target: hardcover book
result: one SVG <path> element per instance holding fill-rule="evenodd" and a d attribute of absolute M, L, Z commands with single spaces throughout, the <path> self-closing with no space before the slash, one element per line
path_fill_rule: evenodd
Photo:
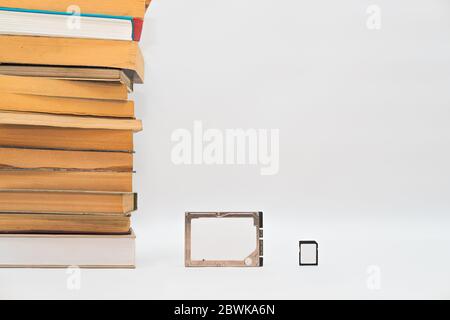
<path fill-rule="evenodd" d="M 70 12 L 65 12 L 45 10 L 35 10 L 15 8 L 8 8 L 0 7 L 0 34 L 11 35 L 23 35 L 36 36 L 101 39 L 118 40 L 139 41 L 141 36 L 142 28 L 142 20 L 131 17 L 99 14 L 86 14 L 81 12 L 75 15 Z"/>
<path fill-rule="evenodd" d="M 142 122 L 135 118 L 135 103 L 127 98 L 135 85 L 144 81 L 144 59 L 138 44 L 142 31 L 144 14 L 151 0 L 7 0 L 0 4 L 0 251 L 0 267 L 62 267 L 75 266 L 91 268 L 133 268 L 135 264 L 135 236 L 131 228 L 131 214 L 137 210 L 137 193 L 133 192 L 133 163 L 134 153 L 133 134 L 142 130 Z"/>
<path fill-rule="evenodd" d="M 135 236 L 132 230 L 126 235 L 102 235 L 38 234 L 0 234 L 0 267 L 7 268 L 17 267 L 38 268 L 65 268 L 69 267 L 92 268 L 135 268 Z"/>
<path fill-rule="evenodd" d="M 81 12 L 88 14 L 103 14 L 119 16 L 129 16 L 143 19 L 145 14 L 146 8 L 150 2 L 149 0 L 60 0 L 56 1 L 54 0 L 8 0 L 2 4 L 3 7 L 28 9 L 33 10 L 48 10 L 62 12 L 72 12 L 79 8 Z"/>
<path fill-rule="evenodd" d="M 4 64 L 44 65 L 49 66 L 86 67 L 109 68 L 121 69 L 136 83 L 142 83 L 144 79 L 144 60 L 137 42 L 131 41 L 100 40 L 94 39 L 67 38 L 51 37 L 36 37 L 8 35 L 0 35 L 0 62 Z"/>
<path fill-rule="evenodd" d="M 131 130 L 103 129 L 88 129 L 24 125 L 4 125 L 0 124 L 0 145 L 7 147 L 30 148 L 88 151 L 106 151 L 133 152 L 133 133 Z"/>

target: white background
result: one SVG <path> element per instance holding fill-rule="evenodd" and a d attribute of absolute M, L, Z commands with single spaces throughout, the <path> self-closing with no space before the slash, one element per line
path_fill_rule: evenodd
<path fill-rule="evenodd" d="M 134 216 L 133 223 L 137 237 L 137 270 L 83 270 L 80 290 L 68 290 L 66 270 L 0 270 L 0 298 L 96 298 L 199 299 L 232 298 L 236 299 L 363 298 L 450 298 L 450 148 L 450 2 L 446 0 L 319 0 L 309 1 L 287 0 L 154 0 L 147 17 L 142 43 L 147 65 L 146 86 L 136 86 L 137 115 L 144 120 L 145 131 L 136 135 L 135 188 L 140 197 L 140 209 Z M 184 269 L 183 261 L 184 212 L 190 210 L 265 211 L 265 267 L 257 269 Z M 229 166 L 176 166 L 171 161 L 171 133 L 178 128 L 192 129 L 193 120 L 201 120 L 206 128 L 229 129 L 237 128 L 280 129 L 280 170 L 277 176 L 260 176 L 258 166 L 243 165 Z M 319 241 L 319 267 L 298 267 L 298 241 L 303 239 Z M 381 30 L 368 30 L 366 8 L 374 3 L 382 9 Z M 378 270 L 380 287 L 371 285 Z"/>

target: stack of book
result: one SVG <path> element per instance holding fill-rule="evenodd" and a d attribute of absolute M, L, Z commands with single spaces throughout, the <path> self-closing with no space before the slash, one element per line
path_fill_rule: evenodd
<path fill-rule="evenodd" d="M 135 118 L 134 103 L 129 97 L 135 83 L 142 83 L 144 79 L 144 60 L 138 45 L 149 0 L 0 0 L 0 267 L 135 267 L 135 236 L 131 228 L 130 216 L 137 208 L 137 195 L 133 191 L 133 134 L 142 130 L 142 122 Z"/>

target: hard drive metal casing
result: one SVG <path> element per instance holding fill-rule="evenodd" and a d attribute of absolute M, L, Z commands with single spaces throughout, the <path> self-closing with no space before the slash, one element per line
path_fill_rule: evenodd
<path fill-rule="evenodd" d="M 188 267 L 263 267 L 263 212 L 186 212 L 185 217 L 185 266 Z M 255 250 L 248 255 L 245 259 L 241 260 L 205 260 L 207 259 L 195 260 L 192 259 L 192 219 L 230 219 L 232 218 L 252 218 L 255 229 L 254 233 L 255 243 Z"/>

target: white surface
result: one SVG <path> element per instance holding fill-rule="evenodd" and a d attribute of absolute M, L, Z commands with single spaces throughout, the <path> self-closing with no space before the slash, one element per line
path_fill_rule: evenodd
<path fill-rule="evenodd" d="M 142 44 L 147 63 L 146 86 L 136 86 L 137 115 L 144 120 L 145 130 L 136 136 L 136 191 L 140 192 L 140 211 L 132 218 L 137 238 L 137 270 L 82 270 L 81 291 L 71 291 L 66 288 L 67 274 L 62 270 L 0 270 L 0 298 L 105 298 L 194 299 L 217 298 L 450 298 L 450 165 L 450 90 L 450 2 L 446 0 L 379 0 L 306 1 L 230 0 L 155 0 L 146 21 Z M 239 211 L 264 210 L 265 267 L 252 269 L 184 269 L 183 264 L 184 211 Z M 201 120 L 209 128 L 280 128 L 280 173 L 274 176 L 261 176 L 255 166 L 174 166 L 170 159 L 172 131 L 179 128 L 191 128 L 194 120 Z M 298 242 L 302 239 L 316 239 L 320 246 L 319 268 L 298 267 Z M 382 29 L 377 31 L 366 29 L 366 7 L 375 3 L 382 8 Z"/>
<path fill-rule="evenodd" d="M 191 226 L 191 260 L 238 260 L 243 261 L 255 251 L 257 247 L 257 230 L 254 224 L 254 218 L 202 218 L 198 219 L 192 219 Z"/>

